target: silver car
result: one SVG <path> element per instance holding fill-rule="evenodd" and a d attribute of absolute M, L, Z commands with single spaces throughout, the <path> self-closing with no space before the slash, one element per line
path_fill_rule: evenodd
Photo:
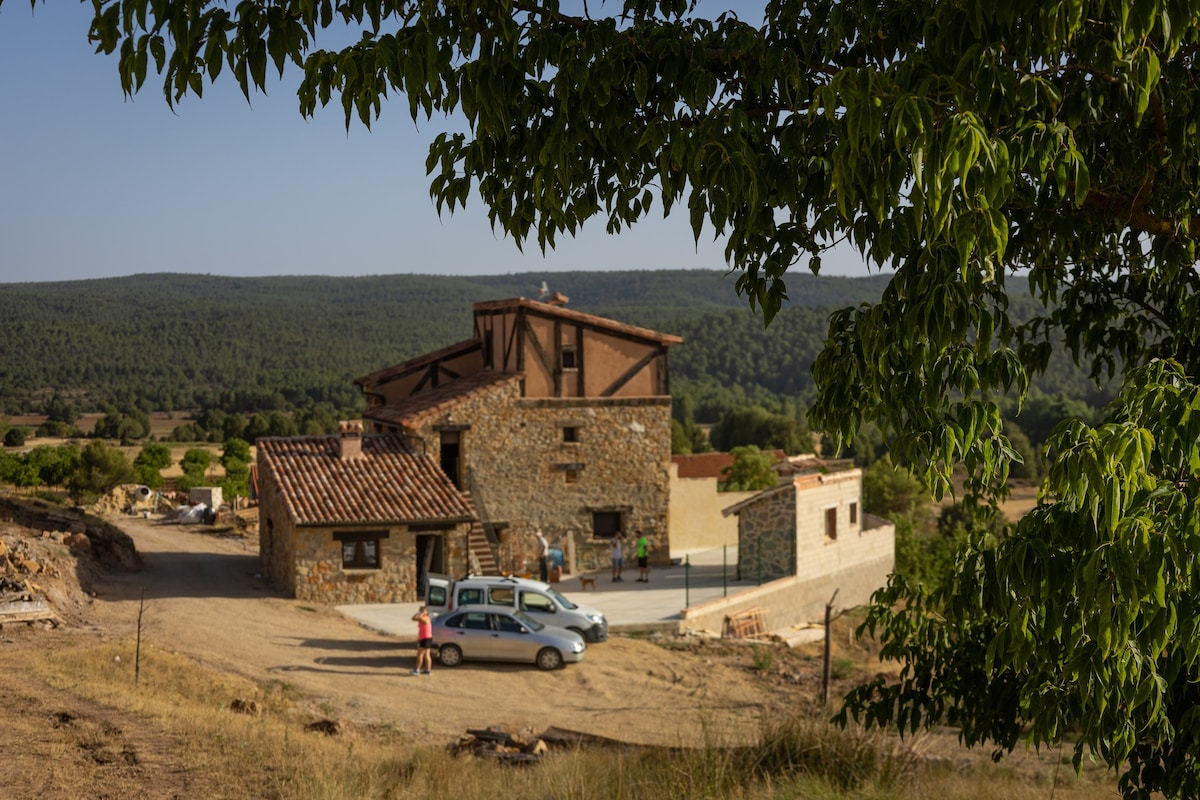
<path fill-rule="evenodd" d="M 432 626 L 433 640 L 443 666 L 450 667 L 460 664 L 464 659 L 531 662 L 544 670 L 558 669 L 568 662 L 578 662 L 583 659 L 586 647 L 583 639 L 575 632 L 544 625 L 519 611 L 489 606 L 466 606 L 435 618 Z"/>

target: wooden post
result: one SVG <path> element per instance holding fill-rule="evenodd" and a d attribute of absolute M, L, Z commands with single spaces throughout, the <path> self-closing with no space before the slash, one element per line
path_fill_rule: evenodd
<path fill-rule="evenodd" d="M 145 591 L 144 586 L 141 592 L 141 596 L 137 618 L 135 658 L 135 686 L 138 686 L 140 682 L 140 649 L 142 637 Z"/>
<path fill-rule="evenodd" d="M 825 607 L 824 636 L 823 671 L 822 692 L 822 705 L 828 705 L 831 679 L 831 633 L 832 611 L 839 590 L 836 589 Z"/>

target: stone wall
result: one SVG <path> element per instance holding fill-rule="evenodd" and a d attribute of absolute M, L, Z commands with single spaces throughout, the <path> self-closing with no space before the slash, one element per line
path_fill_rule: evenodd
<path fill-rule="evenodd" d="M 332 604 L 391 603 L 414 602 L 419 600 L 416 559 L 416 534 L 404 526 L 391 526 L 378 529 L 388 535 L 380 540 L 379 569 L 342 569 L 342 543 L 334 539 L 336 528 L 304 527 L 296 531 L 295 594 L 296 599 Z M 464 525 L 443 534 L 443 545 L 451 574 L 463 574 L 466 570 L 465 546 L 468 527 Z"/>
<path fill-rule="evenodd" d="M 459 428 L 461 456 L 469 490 L 482 519 L 505 524 L 499 556 L 501 570 L 537 572 L 536 530 L 541 529 L 551 544 L 566 549 L 568 565 L 579 572 L 609 567 L 609 541 L 593 536 L 593 511 L 619 511 L 629 551 L 637 529 L 649 538 L 653 562 L 667 563 L 670 551 L 668 533 L 670 418 L 670 398 L 521 398 L 519 384 L 513 382 L 456 403 L 449 411 L 412 432 L 424 440 L 429 453 L 438 453 L 440 428 Z M 571 429 L 577 441 L 565 441 L 564 429 Z"/>
<path fill-rule="evenodd" d="M 295 530 L 274 481 L 266 478 L 267 473 L 260 461 L 259 526 L 259 551 L 261 571 L 265 580 L 289 594 L 294 595 L 296 574 L 293 568 L 295 552 Z"/>
<path fill-rule="evenodd" d="M 793 491 L 770 490 L 764 493 L 761 499 L 744 506 L 737 515 L 739 533 L 738 546 L 738 579 L 756 580 L 762 583 L 795 574 L 797 533 Z"/>

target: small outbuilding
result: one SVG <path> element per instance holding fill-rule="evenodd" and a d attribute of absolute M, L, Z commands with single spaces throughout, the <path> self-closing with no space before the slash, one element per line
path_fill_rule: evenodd
<path fill-rule="evenodd" d="M 342 423 L 340 436 L 261 437 L 256 443 L 259 482 L 260 556 L 264 577 L 298 599 L 331 604 L 413 602 L 421 598 L 428 573 L 464 574 L 468 568 L 468 535 L 477 516 L 470 498 L 452 484 L 435 459 L 411 447 L 402 436 L 393 434 L 363 435 L 361 421 Z"/>
<path fill-rule="evenodd" d="M 722 511 L 727 516 L 736 515 L 738 523 L 738 570 L 742 579 L 756 580 L 761 584 L 787 579 L 788 603 L 801 620 L 815 619 L 834 590 L 839 591 L 839 603 L 847 608 L 868 602 L 874 591 L 885 585 L 895 563 L 895 529 L 892 523 L 861 511 L 862 470 L 858 468 L 832 472 L 802 471 L 798 474 L 782 475 L 778 484 Z"/>

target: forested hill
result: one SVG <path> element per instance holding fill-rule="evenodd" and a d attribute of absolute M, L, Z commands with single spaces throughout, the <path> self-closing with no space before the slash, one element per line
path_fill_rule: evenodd
<path fill-rule="evenodd" d="M 817 277 L 804 272 L 788 279 L 791 302 L 768 330 L 733 289 L 734 278 L 718 271 L 657 271 L 542 273 L 471 277 L 414 276 L 233 278 L 216 276 L 155 274 L 88 281 L 0 285 L 0 318 L 4 333 L 0 350 L 0 411 L 11 414 L 39 410 L 55 393 L 83 409 L 136 403 L 162 409 L 209 407 L 246 411 L 281 409 L 325 401 L 347 408 L 361 401 L 352 378 L 470 337 L 474 302 L 517 296 L 536 297 L 542 282 L 570 297 L 570 308 L 681 335 L 686 343 L 672 351 L 672 373 L 678 385 L 716 387 L 750 399 L 776 395 L 801 395 L 812 386 L 808 368 L 824 338 L 829 310 L 879 298 L 887 282 L 887 274 L 863 278 Z M 1083 381 L 1069 391 L 1077 397 L 1088 391 Z"/>
<path fill-rule="evenodd" d="M 319 277 L 236 278 L 198 275 L 158 274 L 73 282 L 0 285 L 0 317 L 4 331 L 0 372 L 0 397 L 8 414 L 37 408 L 57 391 L 83 407 L 147 397 L 156 407 L 235 406 L 251 411 L 311 400 L 351 406 L 359 399 L 352 378 L 463 339 L 471 334 L 473 302 L 516 296 L 536 297 L 543 280 L 570 297 L 572 308 L 658 328 L 660 321 L 693 319 L 707 311 L 724 309 L 751 316 L 733 289 L 733 279 L 717 271 L 651 271 L 646 272 L 526 274 L 466 278 L 404 275 L 351 278 Z M 804 274 L 795 280 L 794 303 L 833 308 L 880 295 L 885 279 L 818 278 Z"/>

